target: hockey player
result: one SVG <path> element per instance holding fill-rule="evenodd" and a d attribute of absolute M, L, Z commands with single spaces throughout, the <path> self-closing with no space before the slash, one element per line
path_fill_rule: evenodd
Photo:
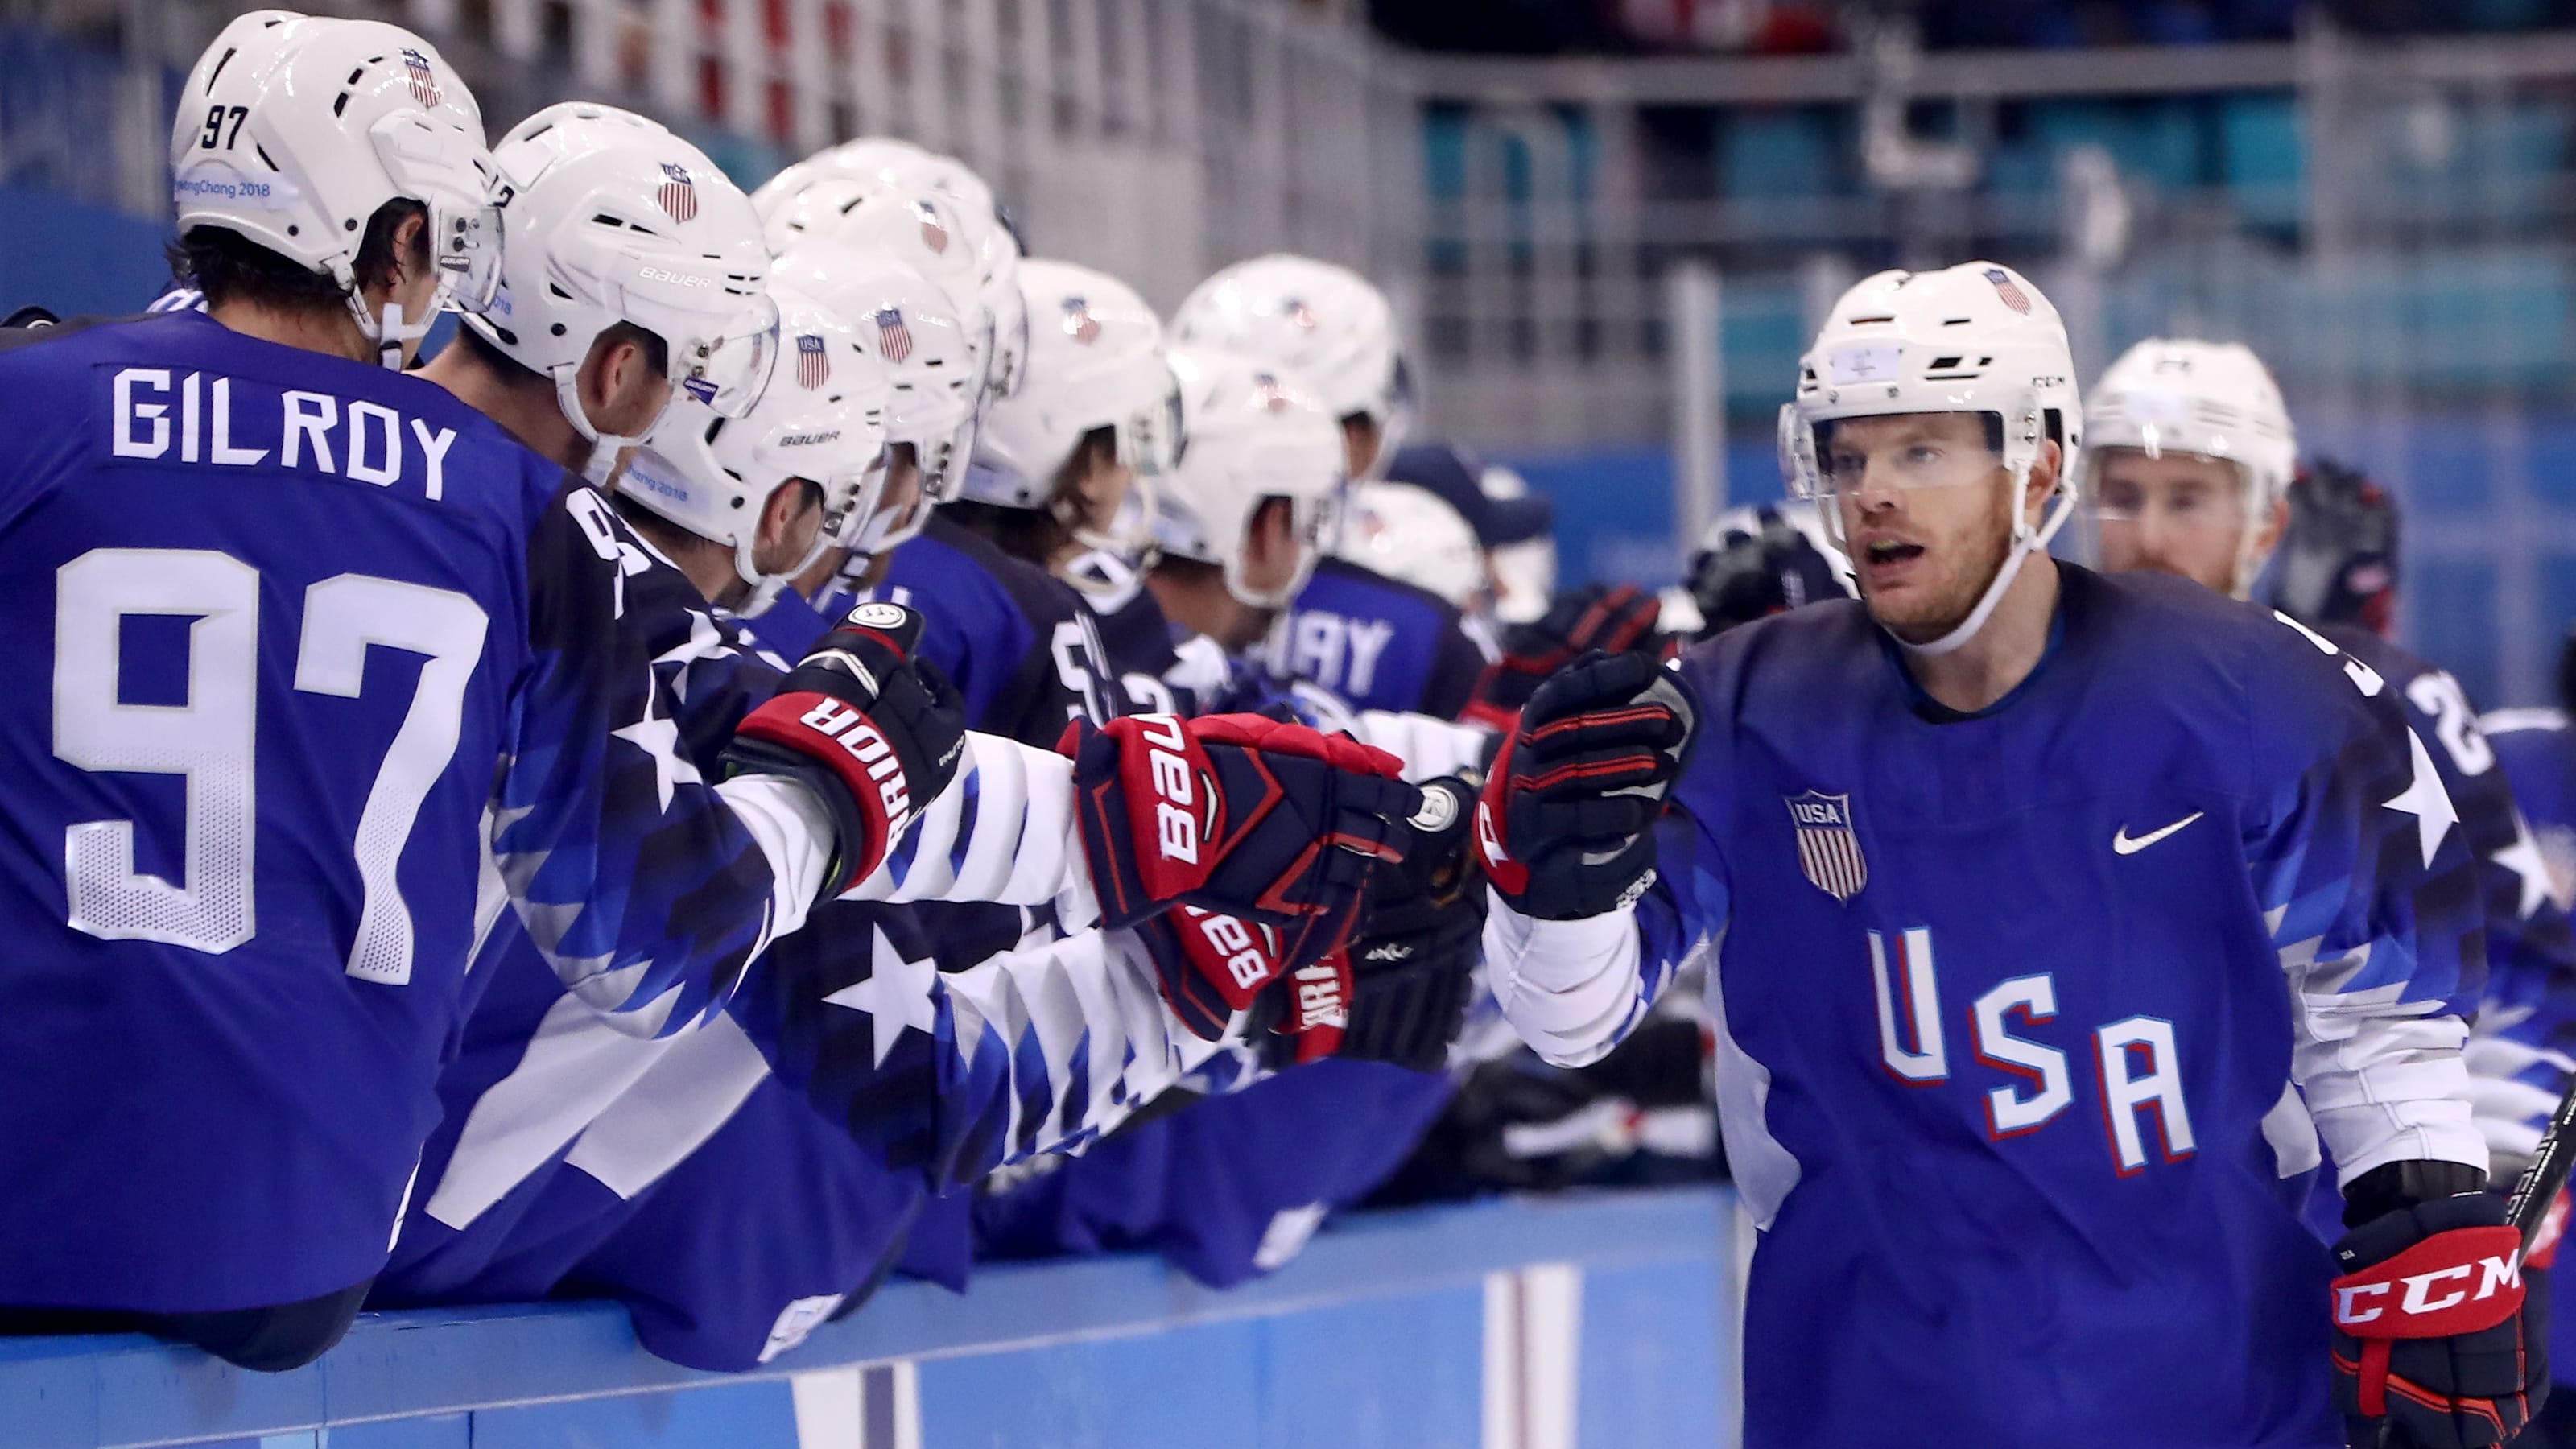
<path fill-rule="evenodd" d="M 16 1052 L 0 1152 L 21 1175 L 10 1233 L 47 1251 L 16 1255 L 0 1293 L 20 1328 L 122 1323 L 177 1335 L 251 1367 L 288 1368 L 335 1341 L 378 1267 L 435 1104 L 428 1087 L 466 999 L 465 957 L 479 928 L 477 847 L 499 866 L 490 895 L 539 922 L 566 987 L 635 1024 L 692 1016 L 739 975 L 762 933 L 795 928 L 841 849 L 826 777 L 765 769 L 716 787 L 668 779 L 639 814 L 634 775 L 594 767 L 611 730 L 651 716 L 650 655 L 619 617 L 649 614 L 659 595 L 602 501 L 441 390 L 395 374 L 448 290 L 468 309 L 495 305 L 505 264 L 479 115 L 433 48 L 392 26 L 260 13 L 229 26 L 189 78 L 173 140 L 180 264 L 209 310 L 40 334 L 8 355 L 20 520 L 20 633 L 58 641 L 53 697 L 8 719 L 26 851 L 9 913 L 26 951 L 13 958 L 13 1019 L 43 1047 Z M 674 361 L 722 402 L 757 374 L 757 352 Z M 401 690 L 367 668 L 372 646 L 429 660 Z M 635 890 L 638 856 L 686 863 Z M 234 470 L 258 489 L 203 487 L 204 469 Z M 691 901 L 686 950 L 674 946 L 673 898 Z"/>
<path fill-rule="evenodd" d="M 1204 280 L 1172 315 L 1173 339 L 1254 357 L 1304 381 L 1339 419 L 1345 438 L 1348 476 L 1355 481 L 1379 478 L 1411 422 L 1412 382 L 1388 301 L 1376 287 L 1348 269 L 1302 257 L 1276 254 L 1233 265 Z M 1487 658 L 1465 631 L 1457 608 L 1425 590 L 1384 578 L 1349 560 L 1325 559 L 1275 625 L 1267 646 L 1270 667 L 1282 675 L 1311 680 L 1358 708 L 1458 717 Z"/>
<path fill-rule="evenodd" d="M 2518 1242 L 2489 1195 L 2459 1050 L 2483 974 L 2477 875 L 2437 769 L 2381 677 L 2303 631 L 2176 580 L 2091 574 L 2044 551 L 2070 510 L 2082 425 L 2063 325 L 2025 278 L 1978 262 L 1930 274 L 1880 273 L 1846 293 L 1803 362 L 1784 452 L 1855 561 L 1862 600 L 1824 603 L 1731 630 L 1664 670 L 1637 656 L 1580 660 L 1536 692 L 1480 803 L 1479 832 L 1496 897 L 1485 944 L 1498 995 L 1524 1037 L 1561 1064 L 1594 1059 L 1629 1027 L 1683 959 L 1710 952 L 1727 1157 L 1762 1237 L 1750 1267 L 1745 1372 L 1747 1444 L 2212 1443 L 2323 1446 L 2389 1429 L 2407 1444 L 2490 1444 L 2511 1436 L 2545 1382 L 2539 1342 L 2523 1334 Z M 2353 1230 L 2329 1254 L 2299 1219 L 2321 1134 L 2337 1165 Z"/>
<path fill-rule="evenodd" d="M 926 807 L 922 830 L 860 894 L 874 899 L 992 900 L 981 914 L 947 916 L 933 939 L 903 906 L 826 903 L 801 937 L 771 947 L 764 977 L 724 1016 L 674 1040 L 640 1042 L 608 1031 L 547 994 L 548 979 L 505 959 L 444 1089 L 452 1114 L 424 1168 L 423 1196 L 377 1299 L 389 1305 L 507 1300 L 556 1292 L 606 1293 L 629 1304 L 648 1347 L 696 1367 L 745 1368 L 802 1338 L 830 1305 L 879 1277 L 930 1192 L 970 1181 L 1006 1161 L 1077 1145 L 1151 1098 L 1216 1043 L 1197 1043 L 1155 1001 L 1156 971 L 1126 931 L 1027 931 L 1024 907 L 1079 925 L 1084 888 L 1065 873 L 1067 796 L 1057 761 L 987 737 L 970 737 L 960 787 Z M 621 507 L 655 514 L 709 596 L 777 581 L 735 577 L 735 516 L 782 514 L 776 500 L 809 487 L 833 497 L 832 481 L 802 477 L 817 435 L 868 427 L 872 357 L 833 319 L 789 293 L 788 337 L 824 336 L 827 362 L 774 377 L 758 406 L 707 444 L 693 404 L 680 404 L 634 463 Z M 710 641 L 687 661 L 672 727 L 698 769 L 759 694 L 758 670 Z M 792 1082 L 776 1079 L 755 1040 L 787 1042 Z M 888 631 L 907 610 L 875 603 L 852 617 Z M 744 1231 L 768 1215 L 784 1215 L 772 1231 Z M 856 1053 L 833 1045 L 855 1030 Z"/>

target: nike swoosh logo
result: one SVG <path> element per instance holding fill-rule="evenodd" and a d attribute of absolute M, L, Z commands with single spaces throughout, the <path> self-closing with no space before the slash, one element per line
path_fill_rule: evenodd
<path fill-rule="evenodd" d="M 2116 831 L 2113 846 L 2116 853 L 2123 856 L 2134 854 L 2163 840 L 2203 817 L 2204 812 L 2197 811 L 2170 824 L 2140 837 L 2132 838 L 2126 833 L 2125 826 Z"/>

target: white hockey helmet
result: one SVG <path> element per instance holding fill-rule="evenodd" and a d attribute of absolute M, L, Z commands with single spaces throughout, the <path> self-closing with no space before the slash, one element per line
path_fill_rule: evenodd
<path fill-rule="evenodd" d="M 201 226 L 225 229 L 333 279 L 349 292 L 352 315 L 390 367 L 401 366 L 400 345 L 425 335 L 440 304 L 475 313 L 490 305 L 503 272 L 503 238 L 480 111 L 469 89 L 426 40 L 390 24 L 262 10 L 238 16 L 221 31 L 186 79 L 173 124 L 171 145 L 173 197 L 179 233 Z M 373 214 L 394 199 L 418 202 L 425 208 L 429 251 L 440 274 L 441 300 L 413 319 L 390 307 L 372 316 L 358 293 L 354 266 Z"/>
<path fill-rule="evenodd" d="M 777 281 L 809 295 L 849 320 L 870 344 L 889 378 L 886 443 L 913 447 L 920 475 L 918 493 L 855 512 L 836 539 L 839 544 L 873 556 L 916 536 L 934 506 L 959 496 L 973 449 L 981 381 L 967 331 L 944 290 L 886 255 L 817 242 L 803 245 L 777 259 Z"/>
<path fill-rule="evenodd" d="M 593 102 L 569 102 L 547 107 L 513 127 L 493 152 L 503 181 L 509 239 L 502 290 L 486 313 L 465 323 L 515 361 L 554 382 L 564 418 L 594 445 L 588 476 L 604 480 L 619 452 L 639 439 L 599 433 L 579 401 L 576 377 L 598 334 L 623 321 L 662 340 L 674 397 L 687 396 L 727 417 L 742 417 L 760 395 L 779 353 L 778 309 L 764 290 L 771 263 L 747 199 L 701 151 L 646 117 Z"/>
<path fill-rule="evenodd" d="M 1027 372 L 1019 391 L 991 405 L 978 444 L 978 464 L 964 495 L 970 499 L 1020 509 L 1045 509 L 1052 503 L 1057 477 L 1088 433 L 1111 429 L 1117 458 L 1144 481 L 1168 470 L 1181 446 L 1181 406 L 1166 352 L 1161 319 L 1130 286 L 1104 273 L 1060 261 L 1027 259 L 1019 266 L 1019 289 L 1032 324 Z M 1093 536 L 1090 530 L 1075 531 L 1090 546 L 1128 552 L 1142 539 Z"/>
<path fill-rule="evenodd" d="M 1467 519 L 1443 499 L 1418 485 L 1376 480 L 1351 486 L 1335 553 L 1385 576 L 1426 589 L 1464 611 L 1490 586 L 1484 551 Z"/>
<path fill-rule="evenodd" d="M 871 184 L 892 178 L 900 167 L 928 158 L 932 153 L 912 142 L 891 136 L 858 137 L 823 149 L 781 169 L 751 193 L 751 201 L 765 223 L 809 185 L 824 179 L 839 179 Z"/>
<path fill-rule="evenodd" d="M 781 312 L 784 358 L 748 414 L 728 420 L 692 398 L 668 409 L 622 475 L 619 494 L 694 534 L 732 547 L 737 576 L 754 587 L 771 587 L 806 570 L 859 517 L 874 511 L 883 482 L 891 383 L 887 370 L 859 328 L 809 297 L 783 286 L 772 290 Z M 777 487 L 801 479 L 819 486 L 824 523 L 809 555 L 775 574 L 757 568 L 755 552 L 760 515 Z"/>
<path fill-rule="evenodd" d="M 1274 254 L 1231 265 L 1199 283 L 1174 313 L 1171 331 L 1176 342 L 1225 348 L 1258 357 L 1305 378 L 1337 420 L 1363 415 L 1380 429 L 1379 450 L 1363 474 L 1379 477 L 1408 430 L 1414 406 L 1412 375 L 1403 352 L 1392 306 L 1383 292 L 1359 274 L 1344 267 L 1296 255 Z"/>
<path fill-rule="evenodd" d="M 1179 385 L 1186 444 L 1155 497 L 1154 534 L 1165 555 L 1221 566 L 1228 590 L 1237 600 L 1256 608 L 1282 608 L 1298 594 L 1332 537 L 1345 484 L 1346 454 L 1336 416 L 1300 380 L 1267 360 L 1212 348 L 1174 347 L 1169 362 Z M 1291 528 L 1301 552 L 1294 576 L 1283 589 L 1266 592 L 1253 589 L 1244 577 L 1246 533 L 1259 507 L 1270 498 L 1286 498 L 1291 506 Z"/>
<path fill-rule="evenodd" d="M 978 346 L 986 361 L 987 389 L 995 397 L 1016 390 L 1026 354 L 1027 320 L 1016 279 L 1020 248 L 987 183 L 963 163 L 890 138 L 863 138 L 818 154 L 783 171 L 755 195 L 771 249 L 779 253 L 810 240 L 830 240 L 861 249 L 880 244 L 949 291 L 963 318 L 980 309 L 989 321 L 989 337 Z"/>
<path fill-rule="evenodd" d="M 1991 415 L 2000 420 L 2002 464 L 2019 487 L 2052 439 L 2061 445 L 2058 473 L 2042 519 L 2034 523 L 2016 506 L 2010 553 L 1970 614 L 1953 630 L 1926 644 L 1898 641 L 1911 652 L 1934 656 L 1955 650 L 1981 628 L 2028 556 L 2044 549 L 2073 510 L 2084 422 L 2067 334 L 2056 310 L 2032 283 L 2006 267 L 1979 260 L 1932 272 L 1885 271 L 1859 282 L 1838 301 L 1801 364 L 1796 396 L 1779 414 L 1783 472 L 1798 496 L 1819 501 L 1830 539 L 1841 545 L 1840 510 L 1832 504 L 1834 489 L 1821 467 L 1817 425 L 1863 416 L 1959 412 Z"/>
<path fill-rule="evenodd" d="M 1553 533 L 1543 533 L 1527 540 L 1495 546 L 1489 550 L 1488 567 L 1494 594 L 1493 614 L 1501 623 L 1531 623 L 1544 616 L 1556 591 L 1558 560 Z M 1508 500 L 1527 497 L 1531 489 L 1519 471 L 1504 465 L 1487 464 L 1479 476 L 1479 487 L 1491 498 Z"/>
<path fill-rule="evenodd" d="M 2243 597 L 2261 563 L 2256 547 L 2262 522 L 2286 493 L 2296 472 L 2297 438 L 2276 382 L 2259 358 L 2242 343 L 2149 339 L 2130 348 L 2098 380 L 2086 404 L 2085 437 L 2090 453 L 2084 481 L 2086 496 L 2099 508 L 2095 484 L 2107 449 L 2135 449 L 2152 458 L 2174 453 L 2204 457 L 2232 465 L 2238 474 L 2244 521 L 2237 566 L 2236 592 Z"/>

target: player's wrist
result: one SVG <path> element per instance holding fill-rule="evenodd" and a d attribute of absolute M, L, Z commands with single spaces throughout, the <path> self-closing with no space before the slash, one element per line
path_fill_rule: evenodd
<path fill-rule="evenodd" d="M 2434 1159 L 2414 1159 L 2382 1164 L 2355 1177 L 2343 1190 L 2345 1205 L 2342 1220 L 2346 1228 L 2356 1228 L 2392 1213 L 2440 1198 L 2480 1193 L 2487 1187 L 2486 1171 L 2470 1164 Z"/>

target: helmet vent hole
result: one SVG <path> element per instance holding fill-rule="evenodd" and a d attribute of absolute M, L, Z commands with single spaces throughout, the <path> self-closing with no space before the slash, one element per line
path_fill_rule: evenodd
<path fill-rule="evenodd" d="M 206 91 L 210 94 L 215 82 L 230 61 L 238 52 L 237 48 L 226 50 L 209 73 Z"/>
<path fill-rule="evenodd" d="M 1963 359 L 1955 355 L 1934 360 L 1929 366 L 1929 370 L 1933 372 L 1945 372 L 1957 368 Z"/>
<path fill-rule="evenodd" d="M 559 322 L 551 325 L 550 334 L 558 337 L 565 336 L 567 329 L 565 324 Z"/>
<path fill-rule="evenodd" d="M 568 301 L 573 300 L 572 295 L 558 284 L 550 280 L 548 284 L 548 289 L 555 297 Z"/>
<path fill-rule="evenodd" d="M 526 140 L 533 140 L 554 128 L 554 123 L 549 122 L 527 133 L 519 139 Z"/>
<path fill-rule="evenodd" d="M 1957 326 L 1970 325 L 1973 319 L 1966 317 L 1947 318 L 1942 325 L 1947 326 Z"/>
<path fill-rule="evenodd" d="M 272 171 L 276 171 L 280 169 L 274 161 L 265 151 L 263 147 L 255 143 L 254 151 L 260 161 Z"/>
<path fill-rule="evenodd" d="M 505 346 L 514 348 L 519 345 L 519 339 L 511 329 L 495 325 L 493 329 L 497 337 Z"/>
<path fill-rule="evenodd" d="M 350 92 L 345 90 L 334 100 L 333 111 L 335 118 L 342 115 L 350 98 Z"/>
<path fill-rule="evenodd" d="M 343 83 L 354 87 L 363 77 L 365 72 L 363 66 L 352 71 Z"/>

